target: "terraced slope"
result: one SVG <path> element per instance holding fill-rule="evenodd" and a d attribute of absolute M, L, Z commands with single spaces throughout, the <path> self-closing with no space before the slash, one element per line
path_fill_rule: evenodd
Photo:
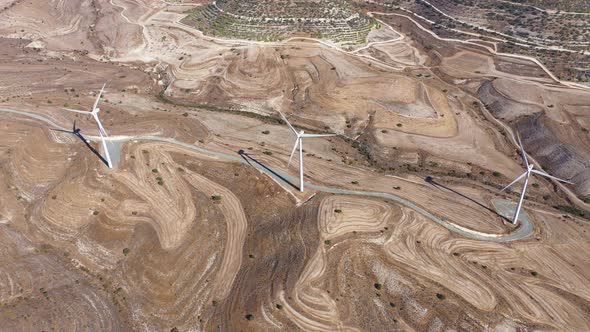
<path fill-rule="evenodd" d="M 197 8 L 190 11 L 185 23 L 192 25 L 207 34 L 222 37 L 269 41 L 281 40 L 293 36 L 309 36 L 329 40 L 345 46 L 363 44 L 369 32 L 375 25 L 375 21 L 354 10 L 350 5 L 343 1 L 332 0 L 328 1 L 299 1 L 295 2 L 286 0 L 272 1 L 267 0 L 249 1 L 221 0 L 209 5 Z"/>

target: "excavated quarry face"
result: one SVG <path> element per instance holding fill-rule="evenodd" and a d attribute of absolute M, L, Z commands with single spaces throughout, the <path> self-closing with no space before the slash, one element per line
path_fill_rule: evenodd
<path fill-rule="evenodd" d="M 581 119 L 590 101 L 590 94 L 582 92 L 559 89 L 549 89 L 538 85 L 521 83 L 517 84 L 503 79 L 499 79 L 492 81 L 487 81 L 478 89 L 478 96 L 490 111 L 493 116 L 514 126 L 521 136 L 525 148 L 542 166 L 546 171 L 565 179 L 570 179 L 575 185 L 576 194 L 580 197 L 590 196 L 590 147 L 584 127 L 584 123 Z"/>
<path fill-rule="evenodd" d="M 111 0 L 0 0 L 0 331 L 60 330 L 159 331 L 319 331 L 442 330 L 537 330 L 588 331 L 589 277 L 590 226 L 586 218 L 553 209 L 568 203 L 566 193 L 542 177 L 532 177 L 523 213 L 533 220 L 529 234 L 501 219 L 494 208 L 496 202 L 516 202 L 519 190 L 500 192 L 500 188 L 522 173 L 521 161 L 504 125 L 519 129 L 527 151 L 543 166 L 561 165 L 563 169 L 547 167 L 549 173 L 573 180 L 580 195 L 590 143 L 590 95 L 539 76 L 540 67 L 532 62 L 498 57 L 466 44 L 437 39 L 400 15 L 378 15 L 382 28 L 372 30 L 365 46 L 350 52 L 339 46 L 302 38 L 271 44 L 215 37 L 182 23 L 190 10 L 213 10 L 209 1 Z M 255 25 L 228 15 L 330 15 L 348 29 L 349 8 L 340 1 L 217 2 L 227 13 L 216 23 L 233 22 L 238 32 Z M 120 137 L 117 167 L 109 170 L 78 137 L 53 127 L 71 128 L 74 122 L 83 135 L 98 135 L 91 117 L 62 111 L 62 107 L 87 109 L 106 80 L 99 117 L 110 135 Z M 288 126 L 277 122 L 279 110 L 305 132 L 335 132 L 343 136 L 305 142 L 305 180 L 335 189 L 338 194 L 306 188 L 304 195 L 264 167 L 298 178 L 297 166 L 287 166 L 294 138 Z M 370 39 L 373 32 L 384 31 L 385 23 L 392 25 L 389 36 Z M 475 97 L 479 97 L 503 126 L 485 112 Z M 342 6 L 344 12 L 332 11 L 330 6 Z M 87 143 L 100 150 L 99 141 Z M 501 241 L 517 233 L 513 241 Z"/>

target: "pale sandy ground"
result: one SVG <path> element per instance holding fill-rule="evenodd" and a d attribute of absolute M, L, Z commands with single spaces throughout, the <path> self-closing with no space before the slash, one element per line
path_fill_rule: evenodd
<path fill-rule="evenodd" d="M 242 320 L 246 310 L 223 303 L 234 296 L 246 298 L 256 290 L 242 289 L 236 282 L 249 267 L 243 247 L 247 241 L 269 242 L 268 237 L 249 239 L 252 223 L 263 223 L 262 206 L 276 204 L 285 213 L 312 206 L 318 210 L 318 219 L 301 221 L 318 230 L 318 238 L 302 239 L 305 259 L 293 282 L 274 292 L 268 303 L 283 303 L 282 312 L 265 303 L 248 303 L 248 311 L 264 310 L 256 319 L 259 329 L 297 328 L 303 330 L 370 330 L 376 326 L 355 313 L 380 312 L 376 325 L 395 324 L 401 329 L 423 330 L 435 325 L 457 328 L 456 317 L 475 317 L 479 327 L 532 326 L 569 330 L 587 330 L 588 274 L 590 267 L 579 253 L 588 252 L 587 221 L 577 218 L 563 218 L 538 198 L 543 195 L 558 196 L 544 179 L 529 192 L 538 201 L 524 204 L 536 225 L 532 236 L 510 244 L 463 239 L 408 208 L 389 202 L 364 197 L 328 196 L 309 189 L 304 195 L 252 169 L 166 143 L 141 141 L 124 143 L 119 169 L 107 171 L 77 138 L 52 132 L 41 122 L 0 113 L 0 157 L 1 165 L 0 242 L 6 250 L 2 284 L 11 291 L 0 294 L 0 301 L 12 306 L 0 312 L 0 321 L 15 329 L 69 329 L 74 324 L 96 324 L 100 330 L 159 330 L 215 327 L 214 316 Z M 101 115 L 111 135 L 156 134 L 232 155 L 242 149 L 269 166 L 297 175 L 296 167 L 285 168 L 293 141 L 289 128 L 238 115 L 184 108 L 158 102 L 152 97 L 161 83 L 169 97 L 193 103 L 207 103 L 276 117 L 276 109 L 284 110 L 293 122 L 354 137 L 369 137 L 378 148 L 404 150 L 450 169 L 500 171 L 506 178 L 486 180 L 501 182 L 519 174 L 522 168 L 511 144 L 471 106 L 474 98 L 464 90 L 443 82 L 428 69 L 428 58 L 407 35 L 391 43 L 379 43 L 353 54 L 305 39 L 269 44 L 214 40 L 179 22 L 188 6 L 152 1 L 114 1 L 99 4 L 103 15 L 88 34 L 93 3 L 82 1 L 25 2 L 0 14 L 0 35 L 33 39 L 46 63 L 4 63 L 0 68 L 6 75 L 0 106 L 42 114 L 68 129 L 75 118 L 85 134 L 93 130 L 92 121 L 59 111 L 63 103 L 90 105 L 95 85 L 120 71 L 119 79 L 110 81 Z M 450 222 L 482 233 L 503 234 L 513 231 L 498 216 L 457 195 L 434 188 L 418 174 L 383 174 L 359 162 L 348 164 L 354 151 L 340 137 L 305 141 L 306 181 L 335 187 L 395 194 Z M 507 97 L 543 107 L 556 122 L 587 124 L 587 94 L 549 85 L 549 79 L 528 77 L 497 70 L 492 57 L 464 50 L 442 60 L 439 70 L 461 81 L 497 76 L 494 86 Z M 480 181 L 446 178 L 452 188 L 490 207 L 499 190 Z M 32 301 L 46 300 L 40 288 L 49 289 L 49 298 L 61 304 L 50 311 L 35 310 Z M 410 313 L 387 313 L 388 296 L 400 300 Z M 13 71 L 16 65 L 33 75 L 46 71 L 48 79 L 31 86 L 29 74 Z M 433 292 L 445 292 L 449 309 L 433 306 Z M 270 191 L 260 198 L 241 188 L 260 184 Z M 89 61 L 74 50 L 87 50 L 89 59 L 109 59 L 126 67 Z M 19 316 L 50 317 L 46 324 L 24 322 Z M 349 294 L 349 285 L 367 284 L 370 290 Z M 68 307 L 61 300 L 73 294 L 85 294 Z M 270 257 L 265 269 L 283 267 L 291 262 L 276 262 Z M 72 85 L 82 95 L 79 99 L 61 92 Z M 382 296 L 372 296 L 375 281 L 383 285 Z M 55 279 L 43 280 L 40 265 Z M 60 56 L 71 62 L 56 70 Z M 44 252 L 43 242 L 57 248 Z M 222 201 L 212 202 L 211 195 L 221 195 Z"/>

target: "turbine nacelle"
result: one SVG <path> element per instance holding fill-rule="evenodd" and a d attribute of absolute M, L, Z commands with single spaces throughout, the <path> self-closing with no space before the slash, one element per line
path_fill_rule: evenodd
<path fill-rule="evenodd" d="M 525 195 L 528 183 L 531 173 L 532 173 L 561 182 L 572 184 L 572 182 L 555 177 L 550 175 L 545 172 L 534 169 L 534 165 L 529 163 L 522 143 L 520 137 L 517 132 L 517 139 L 524 164 L 526 167 L 526 171 L 519 176 L 513 181 L 501 190 L 503 191 L 505 190 L 523 178 L 525 179 L 524 183 L 519 199 L 512 222 L 514 224 L 518 223 L 518 218 L 520 211 Z"/>
<path fill-rule="evenodd" d="M 71 112 L 72 112 L 90 115 L 95 119 L 101 139 L 106 158 L 109 169 L 113 167 L 112 164 L 106 143 L 106 138 L 108 138 L 108 135 L 101 122 L 98 116 L 100 109 L 98 106 L 98 104 L 103 93 L 106 83 L 105 83 L 99 93 L 94 103 L 91 111 L 84 111 L 69 109 L 64 109 Z M 76 133 L 75 129 L 73 133 Z M 79 134 L 79 128 L 78 131 Z"/>
<path fill-rule="evenodd" d="M 332 136 L 337 136 L 334 134 L 305 134 L 304 130 L 297 131 L 289 122 L 283 114 L 279 111 L 280 116 L 285 122 L 296 137 L 296 140 L 291 153 L 287 167 L 288 169 L 290 165 L 296 151 L 299 147 L 299 162 L 300 184 L 299 188 L 302 193 L 304 191 L 303 186 L 304 188 L 303 173 L 303 147 L 302 149 L 303 138 L 323 137 Z"/>

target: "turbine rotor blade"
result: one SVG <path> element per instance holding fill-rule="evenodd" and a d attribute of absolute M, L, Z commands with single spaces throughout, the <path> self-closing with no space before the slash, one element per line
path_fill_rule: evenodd
<path fill-rule="evenodd" d="M 108 135 L 105 130 L 100 121 L 97 114 L 95 113 L 92 114 L 94 118 L 97 123 L 99 130 L 105 137 L 108 137 Z"/>
<path fill-rule="evenodd" d="M 546 177 L 562 182 L 570 184 L 574 184 L 573 182 L 558 178 L 550 175 L 544 172 L 536 170 L 532 170 L 531 172 L 532 172 L 539 175 Z"/>
<path fill-rule="evenodd" d="M 107 162 L 109 168 L 112 168 L 112 164 L 109 152 L 107 147 L 105 138 L 101 132 L 99 127 L 99 134 L 101 138 L 102 143 L 106 158 Z"/>
<path fill-rule="evenodd" d="M 292 161 L 293 157 L 300 142 L 300 138 L 298 137 L 296 140 L 296 141 L 291 154 L 290 157 L 287 168 L 289 168 L 290 165 Z"/>
<path fill-rule="evenodd" d="M 72 133 L 71 131 L 67 130 L 60 129 L 56 128 L 50 128 L 50 130 L 55 131 L 63 132 L 68 133 Z"/>
<path fill-rule="evenodd" d="M 502 189 L 501 191 L 504 191 L 505 190 L 517 182 L 525 176 L 527 175 L 527 172 L 526 171 L 518 177 L 513 181 Z"/>
<path fill-rule="evenodd" d="M 302 137 L 306 137 L 310 138 L 317 137 L 329 137 L 338 136 L 335 134 L 304 134 L 300 136 Z"/>
<path fill-rule="evenodd" d="M 104 89 L 106 85 L 106 83 L 104 83 L 102 88 L 98 95 L 96 100 L 93 106 L 92 111 L 94 111 L 97 107 L 100 99 L 103 93 Z"/>
<path fill-rule="evenodd" d="M 523 145 L 521 141 L 520 136 L 517 130 L 517 138 L 521 153 L 523 159 L 525 163 L 526 167 L 529 167 L 529 165 L 525 150 L 524 149 Z"/>
<path fill-rule="evenodd" d="M 283 112 L 278 111 L 278 112 L 282 118 L 287 124 L 292 131 L 295 135 L 299 135 L 299 134 L 295 129 L 289 122 L 286 118 L 282 113 Z"/>
<path fill-rule="evenodd" d="M 85 111 L 76 110 L 67 108 L 64 108 L 62 109 L 70 112 L 72 112 L 84 114 L 91 114 L 91 112 Z"/>

